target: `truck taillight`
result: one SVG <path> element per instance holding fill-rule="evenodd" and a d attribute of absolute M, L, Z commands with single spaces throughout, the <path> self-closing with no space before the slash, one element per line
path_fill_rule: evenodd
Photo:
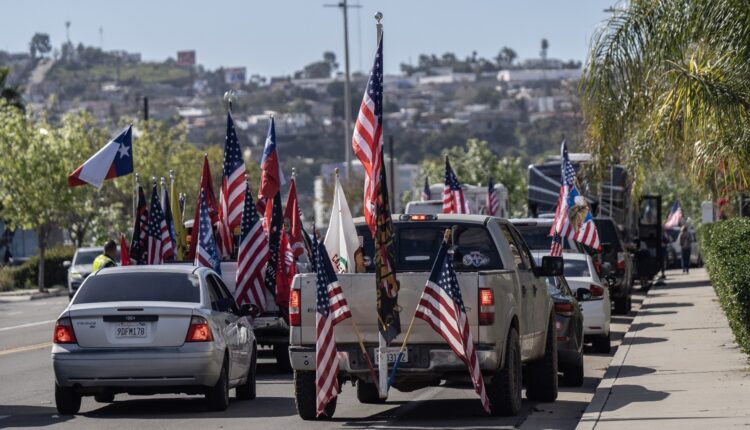
<path fill-rule="evenodd" d="M 63 317 L 58 320 L 55 325 L 53 337 L 53 342 L 57 344 L 72 344 L 77 343 L 77 339 L 73 330 L 71 318 L 67 317 Z"/>
<path fill-rule="evenodd" d="M 618 252 L 617 255 L 617 270 L 622 271 L 625 269 L 625 263 L 626 253 L 622 252 Z"/>
<path fill-rule="evenodd" d="M 555 306 L 555 312 L 557 315 L 564 316 L 572 316 L 573 314 L 574 309 L 572 303 L 555 303 L 554 308 Z"/>
<path fill-rule="evenodd" d="M 205 318 L 198 316 L 193 316 L 191 319 L 190 326 L 187 333 L 186 337 L 185 342 L 206 342 L 213 341 L 213 338 L 208 322 Z"/>
<path fill-rule="evenodd" d="M 492 289 L 484 288 L 479 288 L 479 325 L 492 325 L 495 319 L 494 306 L 494 293 Z"/>
<path fill-rule="evenodd" d="M 289 308 L 289 322 L 291 326 L 299 327 L 301 324 L 301 316 L 300 311 L 301 297 L 301 293 L 300 289 L 291 289 L 290 293 Z"/>
<path fill-rule="evenodd" d="M 603 297 L 604 292 L 604 288 L 600 286 L 592 284 L 591 286 L 590 284 L 590 289 L 592 296 L 593 297 L 598 298 Z"/>

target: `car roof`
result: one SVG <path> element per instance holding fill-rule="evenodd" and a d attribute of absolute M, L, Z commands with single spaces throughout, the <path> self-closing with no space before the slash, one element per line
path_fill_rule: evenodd
<path fill-rule="evenodd" d="M 199 267 L 189 264 L 164 264 L 160 265 L 139 265 L 119 266 L 101 269 L 94 274 L 131 273 L 186 273 L 184 274 L 200 273 L 210 269 L 203 267 Z"/>
<path fill-rule="evenodd" d="M 101 246 L 96 246 L 98 247 L 84 247 L 78 248 L 77 247 L 76 252 L 82 252 L 99 251 L 103 251 L 105 247 Z"/>
<path fill-rule="evenodd" d="M 574 260 L 586 261 L 591 257 L 584 253 L 574 252 L 563 252 L 562 256 L 564 260 L 565 259 Z"/>
<path fill-rule="evenodd" d="M 464 222 L 472 223 L 483 224 L 490 219 L 501 219 L 487 215 L 475 214 L 435 214 L 436 218 L 434 221 Z M 357 217 L 353 220 L 356 226 L 366 223 L 364 217 Z M 401 222 L 400 218 L 402 214 L 392 214 L 392 218 L 394 222 Z M 420 222 L 430 222 L 429 220 L 427 221 L 417 221 Z M 408 214 L 412 216 L 416 214 Z M 409 221 L 402 221 L 407 222 Z"/>
<path fill-rule="evenodd" d="M 515 226 L 540 226 L 547 227 L 552 225 L 553 219 L 551 218 L 512 218 L 507 220 Z"/>

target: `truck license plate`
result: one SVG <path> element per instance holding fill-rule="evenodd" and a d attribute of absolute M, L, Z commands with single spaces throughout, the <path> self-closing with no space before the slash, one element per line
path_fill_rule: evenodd
<path fill-rule="evenodd" d="M 146 323 L 118 323 L 115 329 L 115 338 L 143 338 L 147 337 L 148 332 Z"/>
<path fill-rule="evenodd" d="M 395 363 L 397 358 L 399 354 L 400 348 L 388 348 L 386 351 L 387 363 L 391 364 Z M 408 356 L 408 350 L 404 350 L 403 354 L 401 358 L 401 363 L 406 363 L 409 361 Z M 377 352 L 377 349 L 375 349 L 374 358 L 375 356 L 375 364 L 379 363 L 380 356 Z"/>

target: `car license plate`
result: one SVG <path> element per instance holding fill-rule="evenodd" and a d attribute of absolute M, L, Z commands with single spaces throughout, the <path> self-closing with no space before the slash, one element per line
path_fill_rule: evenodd
<path fill-rule="evenodd" d="M 148 328 L 146 323 L 135 322 L 137 323 L 118 323 L 115 328 L 115 338 L 143 338 L 147 337 L 148 332 Z"/>
<path fill-rule="evenodd" d="M 388 348 L 386 351 L 387 363 L 391 364 L 395 363 L 397 358 L 399 354 L 400 348 Z M 404 350 L 403 354 L 401 358 L 401 363 L 406 363 L 409 361 L 408 354 L 408 350 Z M 375 360 L 375 364 L 379 363 L 380 356 L 377 352 L 376 348 L 374 354 Z"/>

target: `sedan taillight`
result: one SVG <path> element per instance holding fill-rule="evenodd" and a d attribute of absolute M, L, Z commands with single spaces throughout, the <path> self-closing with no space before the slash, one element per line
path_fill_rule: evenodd
<path fill-rule="evenodd" d="M 573 305 L 574 304 L 565 302 L 560 302 L 562 303 L 555 303 L 554 308 L 555 306 L 555 312 L 557 315 L 564 316 L 572 316 L 574 310 Z"/>
<path fill-rule="evenodd" d="M 190 325 L 185 341 L 188 342 L 204 342 L 213 341 L 213 337 L 207 320 L 205 318 L 198 316 L 192 316 Z"/>
<path fill-rule="evenodd" d="M 600 286 L 592 284 L 591 286 L 590 284 L 590 289 L 592 296 L 592 297 L 597 298 L 603 297 L 604 292 L 604 288 Z"/>
<path fill-rule="evenodd" d="M 53 338 L 53 342 L 57 344 L 73 344 L 78 343 L 74 333 L 71 319 L 68 317 L 64 317 L 57 320 L 54 330 Z"/>
<path fill-rule="evenodd" d="M 301 299 L 301 290 L 294 288 L 290 290 L 289 311 L 289 320 L 290 326 L 294 326 L 297 327 L 301 326 L 301 315 L 300 311 Z"/>

